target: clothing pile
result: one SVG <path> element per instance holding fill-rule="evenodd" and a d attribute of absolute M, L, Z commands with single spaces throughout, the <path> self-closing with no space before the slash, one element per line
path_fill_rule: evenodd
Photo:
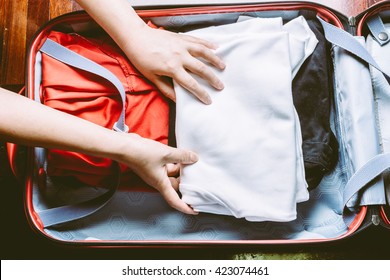
<path fill-rule="evenodd" d="M 194 76 L 210 93 L 213 104 L 206 106 L 200 103 L 182 87 L 175 84 L 177 102 L 176 107 L 176 126 L 177 144 L 179 148 L 192 150 L 199 154 L 199 161 L 192 165 L 186 166 L 181 170 L 180 189 L 183 200 L 197 211 L 234 216 L 252 221 L 290 221 L 296 219 L 296 204 L 308 200 L 309 196 L 305 179 L 301 129 L 299 119 L 293 102 L 292 82 L 306 58 L 312 54 L 318 41 L 303 17 L 299 17 L 284 24 L 281 18 L 252 18 L 240 17 L 237 23 L 209 27 L 188 32 L 188 34 L 208 40 L 218 44 L 217 54 L 224 60 L 227 66 L 224 71 L 214 71 L 225 85 L 224 91 L 218 92 L 198 78 Z"/>
<path fill-rule="evenodd" d="M 120 49 L 109 36 L 105 35 L 94 37 L 85 37 L 75 33 L 65 33 L 53 31 L 48 35 L 49 39 L 85 58 L 103 67 L 115 75 L 122 85 L 126 93 L 125 102 L 125 123 L 131 133 L 136 133 L 143 137 L 155 140 L 164 144 L 168 144 L 169 105 L 165 98 L 129 61 Z M 41 60 L 42 77 L 40 93 L 40 99 L 42 103 L 53 108 L 87 120 L 104 127 L 111 129 L 120 116 L 123 106 L 120 94 L 113 84 L 92 73 L 68 65 L 43 53 Z M 69 177 L 74 178 L 83 183 L 97 187 L 106 187 L 112 185 L 115 166 L 112 160 L 73 152 L 53 149 L 47 151 L 47 174 L 52 177 Z M 122 185 L 127 185 L 136 183 L 137 187 L 145 185 L 127 166 L 120 164 Z M 150 23 L 150 27 L 156 27 Z"/>
<path fill-rule="evenodd" d="M 225 89 L 220 92 L 209 86 L 205 81 L 194 75 L 199 82 L 211 95 L 213 104 L 206 106 L 183 88 L 175 84 L 177 99 L 176 108 L 169 108 L 167 100 L 160 93 L 128 60 L 116 44 L 106 34 L 89 36 L 53 31 L 48 35 L 49 39 L 93 62 L 102 66 L 116 76 L 125 89 L 125 123 L 129 131 L 165 144 L 176 139 L 178 147 L 195 151 L 201 159 L 195 164 L 186 166 L 181 170 L 180 189 L 183 200 L 197 211 L 234 216 L 252 221 L 290 221 L 296 218 L 296 204 L 308 200 L 308 189 L 316 187 L 325 173 L 332 169 L 337 160 L 337 143 L 329 127 L 331 82 L 329 50 L 319 23 L 315 20 L 306 20 L 301 16 L 284 24 L 281 18 L 255 18 L 240 16 L 236 23 L 197 29 L 187 33 L 219 44 L 217 53 L 228 65 L 224 71 L 213 70 L 225 85 Z M 113 84 L 87 71 L 72 67 L 43 53 L 41 59 L 39 99 L 48 106 L 74 115 L 111 129 L 122 112 L 123 106 L 121 98 Z M 90 186 L 103 187 L 109 185 L 112 180 L 113 161 L 67 151 L 52 149 L 47 152 L 46 172 L 50 177 L 70 177 Z M 125 166 L 121 165 L 122 184 L 129 185 L 140 184 L 140 180 Z M 169 124 L 171 118 L 176 124 Z"/>

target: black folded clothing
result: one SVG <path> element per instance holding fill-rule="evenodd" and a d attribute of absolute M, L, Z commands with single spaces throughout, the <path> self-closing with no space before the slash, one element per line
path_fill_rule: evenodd
<path fill-rule="evenodd" d="M 321 25 L 317 19 L 308 19 L 307 21 L 310 27 L 315 34 L 319 42 L 315 50 L 302 66 L 293 81 L 293 102 L 299 116 L 301 126 L 303 141 L 303 153 L 305 165 L 306 179 L 309 186 L 309 190 L 315 188 L 320 182 L 324 175 L 334 167 L 338 159 L 338 143 L 330 127 L 330 111 L 332 99 L 332 91 L 333 87 L 331 59 L 330 54 L 330 45 L 325 39 Z"/>

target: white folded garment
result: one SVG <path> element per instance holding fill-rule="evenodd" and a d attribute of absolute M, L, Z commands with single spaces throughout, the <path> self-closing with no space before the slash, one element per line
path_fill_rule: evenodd
<path fill-rule="evenodd" d="M 219 44 L 216 52 L 225 62 L 227 66 L 224 71 L 213 70 L 225 85 L 224 91 L 216 91 L 205 82 L 194 75 L 195 79 L 205 87 L 211 96 L 213 103 L 207 106 L 203 104 L 179 85 L 175 84 L 176 98 L 176 134 L 178 147 L 196 152 L 199 156 L 199 162 L 181 169 L 180 188 L 183 201 L 192 206 L 195 211 L 229 215 L 253 221 L 290 221 L 296 219 L 296 203 L 308 200 L 308 193 L 304 175 L 301 134 L 299 120 L 293 105 L 291 87 L 292 79 L 306 58 L 312 53 L 318 42 L 302 16 L 283 26 L 281 18 L 255 18 L 231 24 L 195 30 L 187 33 Z"/>

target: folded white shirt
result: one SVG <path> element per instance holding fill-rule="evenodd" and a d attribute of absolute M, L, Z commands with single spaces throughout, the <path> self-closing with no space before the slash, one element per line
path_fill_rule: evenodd
<path fill-rule="evenodd" d="M 176 135 L 178 147 L 196 152 L 199 156 L 199 162 L 181 169 L 180 188 L 183 201 L 192 206 L 196 211 L 235 216 L 252 221 L 290 221 L 296 219 L 296 203 L 308 200 L 308 193 L 304 175 L 301 134 L 299 120 L 293 105 L 291 85 L 292 79 L 306 58 L 312 53 L 318 42 L 302 16 L 283 26 L 281 18 L 255 18 L 231 24 L 200 29 L 187 33 L 219 44 L 216 52 L 225 62 L 227 66 L 223 71 L 213 70 L 226 87 L 220 92 L 214 89 L 201 79 L 194 75 L 195 79 L 210 93 L 213 102 L 210 106 L 204 105 L 179 85 L 175 84 L 176 98 Z"/>

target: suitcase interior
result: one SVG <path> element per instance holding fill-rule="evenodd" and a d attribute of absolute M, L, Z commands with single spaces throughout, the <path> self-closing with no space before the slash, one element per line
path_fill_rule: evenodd
<path fill-rule="evenodd" d="M 43 149 L 37 148 L 30 150 L 28 164 L 29 168 L 26 184 L 26 198 L 27 212 L 33 227 L 46 236 L 57 241 L 90 244 L 173 244 L 185 244 L 190 245 L 211 243 L 216 244 L 269 244 L 318 242 L 336 240 L 352 234 L 364 221 L 367 211 L 367 206 L 358 207 L 353 223 L 348 228 L 343 219 L 343 194 L 346 183 L 354 171 L 350 164 L 356 159 L 344 151 L 345 146 L 357 139 L 343 139 L 344 135 L 340 131 L 345 127 L 341 124 L 343 116 L 341 112 L 348 109 L 348 105 L 341 110 L 338 103 L 331 108 L 331 127 L 338 139 L 340 147 L 339 160 L 335 168 L 323 178 L 319 186 L 310 192 L 310 200 L 297 205 L 298 218 L 291 222 L 251 222 L 226 216 L 207 214 L 192 216 L 182 214 L 170 208 L 158 193 L 150 192 L 132 191 L 125 187 L 118 190 L 108 204 L 102 209 L 90 216 L 61 226 L 43 229 L 36 214 L 40 210 L 85 199 L 100 193 L 101 189 L 69 183 L 65 180 L 53 180 L 41 172 L 45 166 Z M 237 6 L 184 7 L 180 8 L 139 10 L 139 14 L 146 20 L 150 19 L 157 25 L 176 31 L 183 31 L 202 26 L 217 25 L 235 22 L 239 15 L 247 15 L 257 17 L 281 17 L 287 22 L 303 13 L 307 18 L 311 17 L 315 18 L 317 14 L 339 27 L 346 23 L 340 20 L 335 13 L 321 6 L 306 4 L 271 4 Z M 76 13 L 61 17 L 49 23 L 37 34 L 31 46 L 28 60 L 27 95 L 33 99 L 35 73 L 39 72 L 39 65 L 34 64 L 38 46 L 50 30 L 90 34 L 99 29 L 85 13 Z M 384 197 L 369 202 L 365 199 L 355 200 L 355 206 L 362 204 L 385 204 Z M 390 22 L 390 12 L 380 11 L 384 20 Z M 359 83 L 353 70 L 345 77 Z M 388 210 L 382 207 L 382 215 L 387 221 Z M 335 101 L 342 90 L 335 86 Z M 370 118 L 375 119 L 375 111 L 372 109 Z M 370 133 L 361 127 L 351 127 L 363 131 Z M 335 60 L 335 73 L 338 66 Z M 354 132 L 349 135 L 359 135 Z"/>
<path fill-rule="evenodd" d="M 388 2 L 387 4 L 381 5 L 374 7 L 367 12 L 362 15 L 359 19 L 356 30 L 357 36 L 362 36 L 366 38 L 370 32 L 367 27 L 366 23 L 372 16 L 379 15 L 382 19 L 387 29 L 387 32 L 389 32 L 390 24 L 390 5 Z M 383 221 L 383 225 L 388 228 L 390 228 L 390 173 L 388 170 L 383 176 L 384 184 L 385 188 L 386 204 L 380 207 L 380 215 Z M 389 152 L 388 143 L 387 145 L 382 142 L 382 150 L 385 152 Z M 384 128 L 389 126 L 387 121 L 387 126 L 383 125 L 378 127 L 380 130 L 384 130 L 388 131 L 388 129 Z M 378 62 L 382 65 L 388 65 L 388 63 L 384 62 Z M 375 88 L 374 93 L 375 95 Z"/>

